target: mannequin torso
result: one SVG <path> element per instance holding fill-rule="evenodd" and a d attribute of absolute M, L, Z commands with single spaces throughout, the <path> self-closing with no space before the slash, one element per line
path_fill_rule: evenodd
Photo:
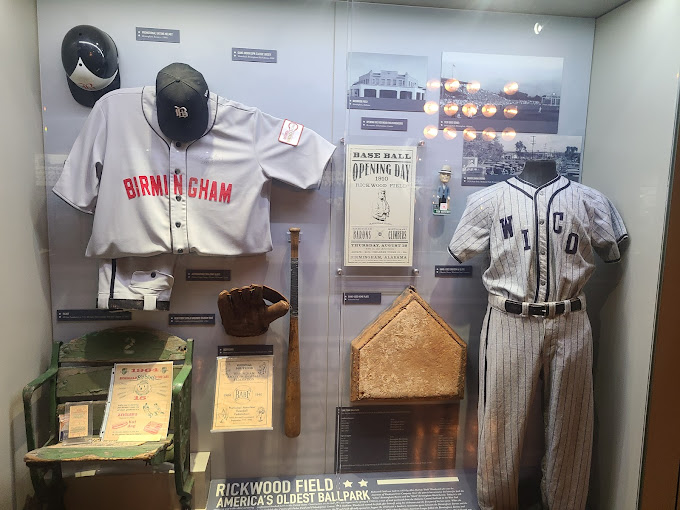
<path fill-rule="evenodd" d="M 539 187 L 549 182 L 557 177 L 556 162 L 553 160 L 530 160 L 526 162 L 521 173 L 516 177 L 535 186 Z"/>

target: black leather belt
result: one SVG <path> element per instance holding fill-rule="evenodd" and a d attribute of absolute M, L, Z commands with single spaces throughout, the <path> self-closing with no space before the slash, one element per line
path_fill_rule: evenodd
<path fill-rule="evenodd" d="M 528 315 L 535 316 L 547 316 L 549 312 L 547 304 L 529 304 L 528 309 Z M 504 305 L 506 312 L 521 315 L 522 313 L 522 303 L 512 300 L 506 300 Z M 571 305 L 571 311 L 577 311 L 582 309 L 582 304 L 579 298 L 570 299 Z M 565 306 L 564 302 L 557 302 L 555 306 L 555 315 L 559 315 L 565 313 Z"/>
<path fill-rule="evenodd" d="M 109 299 L 109 310 L 144 310 L 144 300 L 128 299 Z M 170 301 L 157 301 L 155 310 L 166 311 L 170 309 Z"/>

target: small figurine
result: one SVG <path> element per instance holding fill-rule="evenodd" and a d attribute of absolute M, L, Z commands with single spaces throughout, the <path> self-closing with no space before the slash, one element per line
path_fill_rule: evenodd
<path fill-rule="evenodd" d="M 451 167 L 448 165 L 443 165 L 439 173 L 440 184 L 437 189 L 436 195 L 433 196 L 433 215 L 446 215 L 450 214 L 450 190 L 448 183 L 451 178 Z"/>

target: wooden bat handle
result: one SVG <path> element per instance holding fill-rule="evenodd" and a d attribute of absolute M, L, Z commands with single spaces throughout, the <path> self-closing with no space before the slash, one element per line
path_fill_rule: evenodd
<path fill-rule="evenodd" d="M 291 240 L 291 259 L 298 259 L 298 251 L 300 235 L 300 228 L 292 227 L 289 229 Z"/>
<path fill-rule="evenodd" d="M 298 250 L 300 229 L 294 227 L 289 229 L 291 238 L 291 291 L 290 300 L 291 304 L 288 353 L 285 398 L 284 426 L 286 436 L 292 438 L 299 436 L 301 428 L 301 398 L 300 375 L 299 340 L 298 317 Z"/>
<path fill-rule="evenodd" d="M 301 399 L 300 376 L 299 342 L 298 329 L 298 317 L 290 317 L 290 324 L 287 370 L 285 400 L 285 433 L 287 437 L 293 438 L 299 436 L 301 428 Z"/>

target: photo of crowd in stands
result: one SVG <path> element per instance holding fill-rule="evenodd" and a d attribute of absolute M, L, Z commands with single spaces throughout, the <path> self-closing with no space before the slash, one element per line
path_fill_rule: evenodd
<path fill-rule="evenodd" d="M 507 128 L 519 133 L 557 133 L 560 107 L 563 63 L 563 58 L 447 52 L 443 52 L 442 59 L 439 111 L 439 128 L 490 130 L 500 133 Z"/>
<path fill-rule="evenodd" d="M 521 172 L 526 161 L 534 159 L 548 159 L 556 161 L 558 173 L 574 181 L 580 182 L 581 168 L 582 136 L 566 136 L 543 134 L 517 134 L 512 138 L 498 137 L 488 140 L 481 136 L 471 140 L 465 140 L 463 144 L 462 177 L 462 186 L 487 186 L 507 179 Z"/>
<path fill-rule="evenodd" d="M 427 57 L 404 55 L 352 52 L 349 56 L 349 79 L 347 95 L 347 107 L 351 109 L 422 112 L 425 101 L 427 66 Z"/>

